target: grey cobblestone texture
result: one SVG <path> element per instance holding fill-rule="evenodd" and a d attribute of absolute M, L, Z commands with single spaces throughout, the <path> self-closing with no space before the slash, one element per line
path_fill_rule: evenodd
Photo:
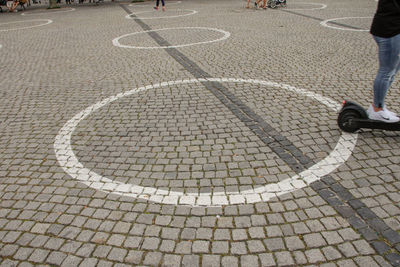
<path fill-rule="evenodd" d="M 264 202 L 208 207 L 175 206 L 97 191 L 69 177 L 59 165 L 54 153 L 54 139 L 63 125 L 80 111 L 103 99 L 134 88 L 162 82 L 204 77 L 225 77 L 266 80 L 287 84 L 329 97 L 339 103 L 345 97 L 351 97 L 366 105 L 371 99 L 371 87 L 376 69 L 376 46 L 368 33 L 336 30 L 319 26 L 321 20 L 337 17 L 371 17 L 376 7 L 376 1 L 325 1 L 327 9 L 311 10 L 319 4 L 289 2 L 286 9 L 266 10 L 244 9 L 245 1 L 203 1 L 191 0 L 179 3 L 167 2 L 167 12 L 152 11 L 153 1 L 136 4 L 108 2 L 96 6 L 72 4 L 74 11 L 54 13 L 43 5 L 28 7 L 25 15 L 4 13 L 0 16 L 1 49 L 0 65 L 8 67 L 0 75 L 0 266 L 7 266 L 271 266 L 387 266 L 399 264 L 400 196 L 398 137 L 396 133 L 366 131 L 359 135 L 357 144 L 350 158 L 322 181 Z M 335 146 L 341 134 L 336 125 L 336 114 L 315 100 L 272 87 L 242 83 L 195 83 L 182 85 L 170 85 L 125 97 L 98 110 L 83 120 L 72 134 L 71 142 L 75 155 L 85 167 L 118 182 L 188 193 L 233 192 L 254 189 L 286 179 L 326 157 Z M 124 34 L 146 30 L 177 27 L 206 27 L 222 29 L 231 33 L 229 39 L 219 42 L 172 49 L 137 50 L 114 47 L 111 40 Z M 163 41 L 172 44 L 197 42 L 219 38 L 220 34 L 207 30 L 173 30 L 133 35 L 120 40 L 123 44 L 157 46 Z M 279 146 L 271 145 L 240 115 L 241 110 L 270 127 L 268 134 L 279 140 Z M 8 31 L 13 27 L 25 25 L 19 20 L 52 19 L 53 23 L 41 27 Z M 368 30 L 371 19 L 356 19 L 343 20 L 341 25 Z M 395 80 L 387 104 L 395 109 L 399 83 Z M 184 15 L 187 10 L 197 10 L 195 15 L 160 19 L 154 17 Z M 140 20 L 124 19 L 128 12 L 134 13 Z M 224 100 L 224 94 L 235 101 Z M 68 11 L 64 5 L 59 11 Z"/>

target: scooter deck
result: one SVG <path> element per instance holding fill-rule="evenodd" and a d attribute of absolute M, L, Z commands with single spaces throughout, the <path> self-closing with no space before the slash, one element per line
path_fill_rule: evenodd
<path fill-rule="evenodd" d="M 388 123 L 381 121 L 374 120 L 368 119 L 353 119 L 358 125 L 360 128 L 375 129 L 379 129 L 393 131 L 400 131 L 400 122 L 394 123 Z"/>

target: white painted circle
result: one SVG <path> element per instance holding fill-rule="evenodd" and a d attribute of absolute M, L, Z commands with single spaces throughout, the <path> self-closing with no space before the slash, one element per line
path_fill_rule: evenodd
<path fill-rule="evenodd" d="M 321 179 L 324 176 L 332 172 L 346 161 L 351 155 L 357 141 L 357 134 L 343 132 L 338 141 L 335 147 L 327 157 L 299 174 L 274 184 L 270 184 L 260 187 L 239 192 L 193 193 L 185 193 L 173 191 L 122 183 L 100 175 L 82 165 L 76 157 L 71 146 L 71 141 L 72 135 L 79 123 L 94 112 L 114 101 L 151 89 L 155 89 L 171 85 L 188 84 L 206 82 L 210 81 L 215 82 L 246 83 L 263 85 L 288 90 L 288 91 L 310 97 L 322 103 L 335 112 L 339 111 L 340 105 L 331 99 L 309 91 L 284 84 L 260 80 L 227 78 L 210 78 L 208 79 L 191 79 L 165 82 L 161 83 L 137 88 L 112 96 L 89 107 L 77 114 L 62 127 L 55 139 L 54 147 L 56 157 L 60 165 L 68 175 L 89 187 L 108 193 L 113 193 L 122 196 L 138 198 L 164 204 L 199 206 L 216 206 L 240 204 L 261 202 L 270 200 L 271 198 L 286 194 L 305 187 L 311 183 Z"/>
<path fill-rule="evenodd" d="M 149 4 L 140 3 L 138 4 L 131 3 L 133 4 L 129 4 L 128 6 L 135 7 L 149 7 Z M 168 6 L 176 4 L 182 3 L 182 1 L 165 1 L 165 5 Z M 151 2 L 152 5 L 155 3 Z"/>
<path fill-rule="evenodd" d="M 161 29 L 144 31 L 131 33 L 123 35 L 112 40 L 114 46 L 120 47 L 123 48 L 146 49 L 158 49 L 171 48 L 175 48 L 191 46 L 195 45 L 211 43 L 221 41 L 226 39 L 230 37 L 230 33 L 226 31 L 214 28 L 198 27 L 179 27 L 175 28 L 165 28 Z M 192 43 L 180 45 L 167 46 L 147 47 L 140 47 L 136 46 L 124 45 L 120 44 L 119 41 L 121 39 L 129 36 L 134 35 L 151 32 L 170 30 L 175 30 L 178 29 L 198 29 L 215 31 L 219 32 L 223 34 L 223 37 L 220 38 L 215 40 Z"/>
<path fill-rule="evenodd" d="M 77 10 L 74 8 L 70 8 L 67 10 L 59 10 L 55 11 L 39 12 L 35 13 L 35 12 L 26 13 L 26 12 L 20 14 L 24 16 L 29 15 L 40 15 L 44 14 L 49 15 L 56 13 L 69 12 Z"/>
<path fill-rule="evenodd" d="M 191 13 L 179 15 L 166 16 L 156 17 L 138 17 L 132 18 L 131 15 L 135 15 L 147 13 L 153 13 L 158 11 L 146 11 L 129 14 L 125 16 L 125 18 L 130 19 L 138 19 L 142 20 L 155 19 L 174 18 L 188 16 L 193 15 L 199 12 L 195 10 L 171 10 L 174 11 L 188 11 Z"/>
<path fill-rule="evenodd" d="M 352 31 L 358 31 L 362 32 L 369 31 L 369 29 L 356 29 L 341 27 L 329 25 L 328 23 L 333 21 L 351 19 L 370 19 L 373 17 L 344 17 L 340 18 L 336 18 L 325 20 L 319 23 L 322 25 L 322 26 L 339 30 Z"/>
<path fill-rule="evenodd" d="M 286 9 L 291 10 L 317 10 L 324 9 L 328 6 L 326 4 L 318 3 L 301 2 L 297 2 L 294 4 L 307 4 L 315 6 L 319 6 L 318 7 L 310 8 L 291 8 L 289 7 Z"/>
<path fill-rule="evenodd" d="M 6 29 L 0 30 L 0 32 L 15 30 L 25 29 L 37 27 L 43 26 L 49 24 L 53 22 L 52 20 L 48 19 L 37 19 L 33 20 L 17 21 L 2 23 L 0 23 L 0 25 L 4 25 L 8 24 L 24 22 L 24 23 L 28 22 L 45 21 L 45 23 L 37 25 L 23 27 L 10 29 Z"/>

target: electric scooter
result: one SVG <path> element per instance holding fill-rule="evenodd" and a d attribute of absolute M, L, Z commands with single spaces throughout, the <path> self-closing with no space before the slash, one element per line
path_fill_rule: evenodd
<path fill-rule="evenodd" d="M 392 131 L 400 131 L 400 122 L 394 123 L 387 123 L 382 121 L 372 120 L 368 118 L 368 115 L 366 110 L 355 102 L 345 100 L 343 103 L 342 108 L 339 113 L 337 121 L 339 128 L 343 131 L 352 133 L 362 128 L 373 129 L 380 129 Z"/>

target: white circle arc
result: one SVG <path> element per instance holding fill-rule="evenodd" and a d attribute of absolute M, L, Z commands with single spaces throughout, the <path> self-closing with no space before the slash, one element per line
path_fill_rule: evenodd
<path fill-rule="evenodd" d="M 15 30 L 25 29 L 37 27 L 43 26 L 49 24 L 53 22 L 52 20 L 48 19 L 35 19 L 33 20 L 17 21 L 2 23 L 0 23 L 0 25 L 12 24 L 13 23 L 28 22 L 45 21 L 45 23 L 36 25 L 16 28 L 8 29 L 4 29 L 0 30 L 0 32 L 10 31 Z"/>
<path fill-rule="evenodd" d="M 301 2 L 300 2 L 296 2 L 296 4 L 307 4 L 316 6 L 320 6 L 319 7 L 311 8 L 286 8 L 289 10 L 318 10 L 327 8 L 327 5 L 326 4 L 318 3 Z"/>
<path fill-rule="evenodd" d="M 164 16 L 160 17 L 137 17 L 133 18 L 130 16 L 135 15 L 146 13 L 155 12 L 153 11 L 146 11 L 135 13 L 129 14 L 125 16 L 125 18 L 130 19 L 139 19 L 143 20 L 156 19 L 173 18 L 188 16 L 193 15 L 199 12 L 195 10 L 175 10 L 178 11 L 188 11 L 191 13 L 179 15 Z"/>
<path fill-rule="evenodd" d="M 56 13 L 69 12 L 77 10 L 74 8 L 70 8 L 67 10 L 61 10 L 55 11 L 43 12 L 31 13 L 33 12 L 25 13 L 27 12 L 21 13 L 22 16 L 33 15 L 44 15 L 42 14 L 50 15 Z"/>
<path fill-rule="evenodd" d="M 123 48 L 144 49 L 156 49 L 175 48 L 191 46 L 216 42 L 224 40 L 230 37 L 230 33 L 226 31 L 214 28 L 198 27 L 177 27 L 175 28 L 167 28 L 152 30 L 137 32 L 126 34 L 116 38 L 112 40 L 113 45 L 119 47 Z M 144 33 L 160 31 L 171 30 L 180 30 L 183 29 L 195 29 L 208 30 L 215 31 L 219 32 L 223 34 L 223 37 L 220 38 L 215 40 L 193 43 L 178 45 L 166 46 L 148 47 L 144 47 L 125 45 L 120 44 L 119 41 L 121 39 L 130 36 Z"/>
<path fill-rule="evenodd" d="M 283 89 L 315 99 L 329 108 L 334 111 L 338 111 L 341 107 L 338 103 L 324 96 L 288 85 L 267 81 L 247 79 L 225 78 L 210 78 L 208 79 L 191 79 L 165 82 L 161 83 L 137 88 L 112 96 L 90 106 L 76 115 L 65 124 L 60 130 L 55 139 L 54 147 L 56 157 L 60 165 L 68 175 L 89 187 L 98 190 L 108 193 L 113 193 L 122 196 L 137 198 L 164 204 L 199 206 L 219 206 L 261 202 L 270 200 L 270 199 L 305 187 L 311 183 L 316 181 L 333 171 L 345 162 L 351 155 L 357 141 L 357 134 L 352 134 L 343 132 L 334 148 L 327 157 L 299 174 L 279 182 L 252 189 L 236 192 L 192 193 L 186 193 L 122 183 L 100 175 L 89 169 L 84 167 L 79 161 L 72 150 L 71 141 L 72 135 L 79 123 L 91 114 L 108 104 L 119 99 L 148 90 L 164 87 L 170 85 L 198 83 L 210 81 L 216 82 L 245 83 L 255 84 Z"/>
<path fill-rule="evenodd" d="M 333 21 L 349 19 L 370 19 L 373 17 L 343 17 L 341 18 L 334 18 L 322 21 L 320 24 L 325 27 L 339 30 L 352 31 L 356 31 L 363 32 L 370 31 L 367 29 L 356 29 L 341 27 L 329 25 L 328 23 Z"/>

